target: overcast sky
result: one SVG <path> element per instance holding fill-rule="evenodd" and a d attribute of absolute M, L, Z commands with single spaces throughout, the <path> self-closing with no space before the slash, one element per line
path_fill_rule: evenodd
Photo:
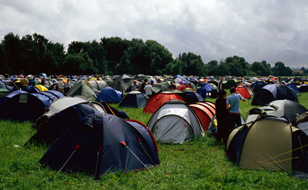
<path fill-rule="evenodd" d="M 214 60 L 219 61 L 228 57 L 236 55 L 245 58 L 248 63 L 265 60 L 273 65 L 279 61 L 292 68 L 297 67 L 303 67 L 308 68 L 308 0 L 302 0 L 184 0 L 0 0 L 0 39 L 11 32 L 21 37 L 29 34 L 38 33 L 54 43 L 61 43 L 66 47 L 71 41 L 99 41 L 103 37 L 118 37 L 129 40 L 136 38 L 144 40 L 155 40 L 169 50 L 175 59 L 180 53 L 191 52 L 201 56 L 204 63 Z"/>

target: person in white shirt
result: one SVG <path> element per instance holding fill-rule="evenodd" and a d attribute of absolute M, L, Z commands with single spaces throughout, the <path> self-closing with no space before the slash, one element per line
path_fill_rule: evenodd
<path fill-rule="evenodd" d="M 153 89 L 149 82 L 147 82 L 144 88 L 145 93 L 150 99 L 152 97 L 153 93 Z"/>

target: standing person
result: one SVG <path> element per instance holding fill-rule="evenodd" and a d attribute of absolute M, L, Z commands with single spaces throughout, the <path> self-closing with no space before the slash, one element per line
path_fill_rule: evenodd
<path fill-rule="evenodd" d="M 226 104 L 227 102 L 227 108 L 229 111 L 229 130 L 231 131 L 235 128 L 240 126 L 241 125 L 242 125 L 241 121 L 240 112 L 240 100 L 245 101 L 243 102 L 247 101 L 241 95 L 237 93 L 235 87 L 231 87 L 230 90 L 231 96 L 230 94 L 227 98 Z"/>
<path fill-rule="evenodd" d="M 224 91 L 223 82 L 223 77 L 221 77 L 219 82 L 218 85 L 218 90 L 220 91 Z"/>
<path fill-rule="evenodd" d="M 146 95 L 150 98 L 151 98 L 153 93 L 153 89 L 150 83 L 148 82 L 146 82 L 146 84 L 144 88 L 145 92 Z"/>
<path fill-rule="evenodd" d="M 229 127 L 228 112 L 226 100 L 226 91 L 222 90 L 224 91 L 219 91 L 218 97 L 217 98 L 215 102 L 216 114 L 217 125 L 218 131 L 217 129 L 217 134 L 216 138 L 219 140 L 221 139 L 225 143 L 229 134 Z"/>

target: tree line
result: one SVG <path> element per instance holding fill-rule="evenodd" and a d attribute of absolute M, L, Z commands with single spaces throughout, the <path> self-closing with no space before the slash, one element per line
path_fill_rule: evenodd
<path fill-rule="evenodd" d="M 35 33 L 31 35 L 20 36 L 9 32 L 3 39 L 0 44 L 0 70 L 2 74 L 6 73 L 13 74 L 37 74 L 43 72 L 47 74 L 103 74 L 107 75 L 120 74 L 143 74 L 156 75 L 171 74 L 207 76 L 209 75 L 218 76 L 224 76 L 228 75 L 237 76 L 265 76 L 269 75 L 282 76 L 291 76 L 293 71 L 282 62 L 276 62 L 273 68 L 270 63 L 265 61 L 248 63 L 244 57 L 234 56 L 219 61 L 215 60 L 205 63 L 202 61 L 201 56 L 190 52 L 181 53 L 175 58 L 172 57 L 172 53 L 162 45 L 153 40 L 147 40 L 137 39 L 127 40 L 119 37 L 101 38 L 99 42 L 95 40 L 86 42 L 74 41 L 69 44 L 66 51 L 63 44 L 51 42 L 42 35 Z M 308 72 L 305 68 L 301 68 L 303 71 Z"/>

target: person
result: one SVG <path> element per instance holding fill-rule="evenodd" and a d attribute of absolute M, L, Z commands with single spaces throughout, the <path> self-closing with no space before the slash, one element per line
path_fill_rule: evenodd
<path fill-rule="evenodd" d="M 224 91 L 223 81 L 223 77 L 221 77 L 219 82 L 218 85 L 218 90 L 220 91 Z"/>
<path fill-rule="evenodd" d="M 145 93 L 150 99 L 152 97 L 153 91 L 152 85 L 148 82 L 146 82 L 146 84 L 144 88 Z"/>
<path fill-rule="evenodd" d="M 229 110 L 229 130 L 232 131 L 233 129 L 242 125 L 241 121 L 240 110 L 240 100 L 245 101 L 243 102 L 247 101 L 241 95 L 237 93 L 235 87 L 231 87 L 230 90 L 231 95 L 228 96 L 226 101 L 227 105 L 227 109 Z"/>
<path fill-rule="evenodd" d="M 219 91 L 218 96 L 215 102 L 216 113 L 217 127 L 217 133 L 216 138 L 219 140 L 223 140 L 221 141 L 226 142 L 227 138 L 229 134 L 229 128 L 228 111 L 226 101 L 226 91 L 222 90 L 223 91 Z"/>

